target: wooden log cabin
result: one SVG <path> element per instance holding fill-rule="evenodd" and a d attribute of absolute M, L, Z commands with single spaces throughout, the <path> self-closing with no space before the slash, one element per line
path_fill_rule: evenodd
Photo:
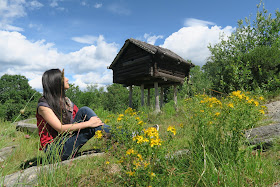
<path fill-rule="evenodd" d="M 108 68 L 113 70 L 113 83 L 123 84 L 124 86 L 129 87 L 130 93 L 130 101 L 129 106 L 132 107 L 132 87 L 133 85 L 141 87 L 141 104 L 144 105 L 144 89 L 148 89 L 148 97 L 147 104 L 150 105 L 150 88 L 155 88 L 155 101 L 156 105 L 155 107 L 156 111 L 160 111 L 159 98 L 159 93 L 158 88 L 161 87 L 161 105 L 163 98 L 163 87 L 174 85 L 174 98 L 175 104 L 177 101 L 177 85 L 184 83 L 185 78 L 189 76 L 190 68 L 195 66 L 191 62 L 187 61 L 173 52 L 165 48 L 160 47 L 156 46 L 131 38 L 126 40 L 123 46 L 111 64 Z"/>

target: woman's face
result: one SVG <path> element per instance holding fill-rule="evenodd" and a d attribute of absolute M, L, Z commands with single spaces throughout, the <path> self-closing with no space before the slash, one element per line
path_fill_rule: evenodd
<path fill-rule="evenodd" d="M 68 78 L 64 77 L 64 88 L 65 90 L 69 89 L 69 86 L 70 88 L 68 81 L 70 80 Z"/>

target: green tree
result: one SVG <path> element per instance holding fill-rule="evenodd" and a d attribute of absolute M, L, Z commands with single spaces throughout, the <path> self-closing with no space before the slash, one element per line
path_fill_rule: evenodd
<path fill-rule="evenodd" d="M 8 120 L 14 120 L 20 113 L 21 108 L 22 109 L 26 109 L 22 113 L 21 118 L 26 118 L 33 115 L 34 116 L 36 112 L 36 108 L 37 100 L 40 96 L 40 93 L 39 93 L 33 89 L 31 87 L 28 83 L 28 79 L 26 77 L 19 75 L 10 75 L 4 74 L 0 79 L 0 103 L 1 101 L 0 117 L 5 119 Z M 27 108 L 25 106 L 28 104 Z"/>
<path fill-rule="evenodd" d="M 80 101 L 80 97 L 82 93 L 82 92 L 79 87 L 80 86 L 76 86 L 73 84 L 69 84 L 70 88 L 69 86 L 69 89 L 67 89 L 65 95 L 66 93 L 66 95 L 73 103 L 79 107 L 81 107 Z"/>
<path fill-rule="evenodd" d="M 212 85 L 212 82 L 208 79 L 207 74 L 202 71 L 200 67 L 201 66 L 196 66 L 190 69 L 190 76 L 188 81 L 186 80 L 183 85 L 179 93 L 181 96 L 181 97 L 185 98 L 191 96 L 193 96 L 197 94 L 211 93 L 210 87 L 211 89 Z"/>
<path fill-rule="evenodd" d="M 129 100 L 129 92 L 127 88 L 119 84 L 114 84 L 107 86 L 107 92 L 104 93 L 103 102 L 104 109 L 115 112 L 119 112 L 123 111 L 128 108 Z"/>
<path fill-rule="evenodd" d="M 280 53 L 279 49 L 280 45 L 279 39 L 280 29 L 280 14 L 278 10 L 276 10 L 274 19 L 263 6 L 261 10 L 260 6 L 263 4 L 259 3 L 255 20 L 252 21 L 247 18 L 238 21 L 238 27 L 234 33 L 228 38 L 222 38 L 220 43 L 208 47 L 211 53 L 207 63 L 203 67 L 209 78 L 213 83 L 214 89 L 227 93 L 237 89 L 250 90 L 261 89 L 269 91 L 279 86 L 279 77 Z"/>

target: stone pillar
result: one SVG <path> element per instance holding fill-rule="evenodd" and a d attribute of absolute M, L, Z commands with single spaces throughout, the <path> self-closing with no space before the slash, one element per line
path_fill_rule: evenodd
<path fill-rule="evenodd" d="M 154 82 L 155 94 L 155 110 L 156 112 L 160 112 L 159 99 L 158 84 L 158 82 Z"/>
<path fill-rule="evenodd" d="M 141 84 L 141 106 L 144 106 L 144 84 Z"/>
<path fill-rule="evenodd" d="M 177 109 L 177 85 L 174 85 L 174 97 L 175 109 Z"/>
<path fill-rule="evenodd" d="M 129 88 L 129 107 L 132 108 L 132 85 L 130 85 Z"/>

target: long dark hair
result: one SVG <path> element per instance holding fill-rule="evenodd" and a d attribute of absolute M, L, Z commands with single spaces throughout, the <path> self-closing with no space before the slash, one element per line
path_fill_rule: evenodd
<path fill-rule="evenodd" d="M 64 70 L 62 71 L 58 69 L 50 69 L 45 72 L 42 77 L 43 92 L 43 96 L 46 100 L 49 105 L 56 115 L 60 121 L 64 124 L 70 123 L 70 120 L 65 109 L 65 100 L 64 79 Z"/>

